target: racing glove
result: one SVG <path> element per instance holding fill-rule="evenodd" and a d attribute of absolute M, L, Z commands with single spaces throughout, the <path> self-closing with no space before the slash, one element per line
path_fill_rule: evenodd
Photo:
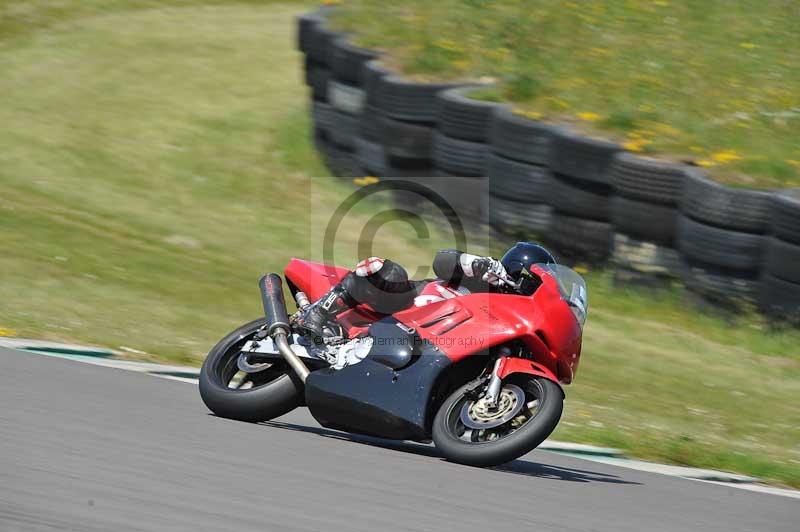
<path fill-rule="evenodd" d="M 501 286 L 505 284 L 508 275 L 502 263 L 498 260 L 491 257 L 478 257 L 471 255 L 464 254 L 462 257 L 462 268 L 466 276 L 477 278 L 493 286 Z"/>

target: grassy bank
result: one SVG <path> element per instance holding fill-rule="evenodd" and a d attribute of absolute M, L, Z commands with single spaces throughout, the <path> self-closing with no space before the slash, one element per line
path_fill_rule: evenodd
<path fill-rule="evenodd" d="M 73 339 L 114 346 L 127 346 L 179 360 L 195 360 L 228 329 L 260 312 L 254 284 L 262 271 L 280 271 L 292 254 L 308 255 L 310 232 L 316 226 L 307 214 L 313 197 L 343 196 L 348 189 L 330 178 L 310 179 L 326 174 L 308 141 L 306 96 L 295 50 L 293 18 L 302 6 L 231 4 L 140 9 L 141 2 L 130 3 L 138 9 L 100 10 L 85 16 L 70 16 L 61 21 L 41 16 L 48 29 L 13 32 L 2 44 L 0 92 L 5 96 L 0 118 L 4 126 L 0 136 L 0 233 L 4 247 L 0 259 L 0 327 L 27 336 Z M 403 237 L 389 226 L 395 253 L 411 253 Z M 349 231 L 367 221 L 355 215 Z"/>
<path fill-rule="evenodd" d="M 800 56 L 796 52 L 800 43 L 800 4 L 783 0 L 756 2 L 749 0 L 629 1 L 621 2 L 550 0 L 496 2 L 459 0 L 386 2 L 375 0 L 344 1 L 335 14 L 337 25 L 355 31 L 361 44 L 390 50 L 393 63 L 406 72 L 422 78 L 481 79 L 498 82 L 498 89 L 484 92 L 479 97 L 512 101 L 532 116 L 570 124 L 583 131 L 617 139 L 632 150 L 697 161 L 722 181 L 751 186 L 780 187 L 800 184 Z"/>
<path fill-rule="evenodd" d="M 242 3 L 145 8 L 85 11 L 86 2 L 60 2 L 59 6 L 79 6 L 69 17 L 51 16 L 41 28 L 33 26 L 0 36 L 0 91 L 5 100 L 0 112 L 0 222 L 0 329 L 23 336 L 135 348 L 171 360 L 197 363 L 220 336 L 261 312 L 254 285 L 261 272 L 282 269 L 289 256 L 320 256 L 314 238 L 325 225 L 323 204 L 336 205 L 352 188 L 326 177 L 308 140 L 307 93 L 302 86 L 292 16 L 305 8 L 294 5 Z M 800 352 L 800 333 L 770 331 L 748 316 L 729 323 L 688 309 L 678 294 L 616 291 L 605 273 L 590 273 L 591 309 L 582 364 L 575 385 L 569 388 L 565 416 L 556 438 L 620 446 L 640 456 L 741 471 L 800 487 Z M 409 227 L 394 222 L 380 229 L 377 254 L 389 255 L 412 267 L 426 263 L 446 238 L 413 239 Z M 372 213 L 364 206 L 347 217 L 340 232 L 339 264 L 353 263 L 357 236 Z"/>

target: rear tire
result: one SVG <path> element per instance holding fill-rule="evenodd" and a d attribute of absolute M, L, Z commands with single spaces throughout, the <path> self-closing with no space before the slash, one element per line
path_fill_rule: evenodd
<path fill-rule="evenodd" d="M 201 369 L 199 380 L 199 389 L 202 400 L 211 411 L 221 417 L 251 422 L 265 421 L 285 414 L 303 403 L 303 387 L 302 383 L 284 361 L 278 361 L 267 369 L 261 372 L 249 375 L 252 380 L 252 387 L 248 389 L 237 389 L 230 386 L 231 381 L 238 371 L 237 362 L 241 348 L 267 321 L 263 318 L 243 325 L 223 338 L 209 353 Z"/>
<path fill-rule="evenodd" d="M 525 406 L 520 414 L 526 413 L 531 416 L 521 426 L 491 441 L 478 441 L 483 430 L 477 435 L 466 436 L 465 427 L 460 420 L 460 412 L 469 399 L 464 396 L 469 384 L 463 386 L 451 394 L 440 407 L 434 419 L 432 430 L 432 437 L 436 446 L 448 460 L 472 466 L 485 467 L 493 466 L 509 462 L 531 451 L 544 441 L 554 430 L 560 419 L 563 408 L 563 392 L 557 384 L 547 379 L 524 374 L 516 374 L 508 379 L 508 383 L 514 383 L 524 390 L 527 402 L 535 397 L 539 402 L 532 413 L 529 406 Z M 496 428 L 500 432 L 508 425 L 514 422 L 516 418 Z"/>

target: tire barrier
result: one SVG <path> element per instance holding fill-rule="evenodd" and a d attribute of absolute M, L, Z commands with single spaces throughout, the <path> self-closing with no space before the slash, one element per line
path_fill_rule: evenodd
<path fill-rule="evenodd" d="M 489 182 L 489 193 L 492 197 L 527 203 L 545 203 L 546 196 L 551 193 L 554 177 L 548 167 L 524 163 L 505 158 L 490 151 L 487 157 L 486 165 Z"/>
<path fill-rule="evenodd" d="M 306 74 L 307 81 L 312 93 L 312 97 L 314 101 L 327 102 L 328 94 L 328 85 L 331 78 L 330 70 L 324 66 L 314 64 Z"/>
<path fill-rule="evenodd" d="M 552 223 L 553 209 L 550 205 L 531 203 L 498 197 L 489 194 L 486 207 L 488 220 L 490 225 L 498 231 L 509 236 L 532 237 L 543 239 L 549 232 Z"/>
<path fill-rule="evenodd" d="M 686 178 L 681 205 L 681 211 L 688 216 L 703 223 L 730 230 L 762 234 L 768 229 L 770 218 L 770 206 L 772 202 L 772 192 L 728 187 L 715 182 L 699 173 L 694 173 Z"/>
<path fill-rule="evenodd" d="M 506 159 L 539 166 L 547 166 L 551 158 L 551 145 L 553 138 L 561 130 L 553 126 L 515 114 L 509 108 L 502 108 L 496 111 L 490 126 L 489 135 L 492 151 L 497 155 Z"/>
<path fill-rule="evenodd" d="M 497 107 L 488 129 L 489 151 L 487 158 L 487 175 L 489 182 L 488 220 L 491 225 L 500 232 L 522 238 L 529 237 L 544 239 L 549 233 L 554 214 L 552 194 L 556 178 L 547 165 L 550 159 L 550 149 L 553 137 L 560 130 L 552 126 L 514 114 L 507 106 Z"/>
<path fill-rule="evenodd" d="M 415 123 L 402 121 L 386 116 L 381 116 L 382 141 L 385 147 L 387 156 L 401 166 L 423 166 L 428 167 L 432 166 L 434 128 L 430 125 L 425 123 Z"/>
<path fill-rule="evenodd" d="M 647 242 L 653 243 L 663 247 L 672 247 L 677 228 L 678 216 L 679 212 L 674 206 L 658 205 L 631 199 L 621 195 L 611 197 L 610 203 L 611 219 L 615 227 L 616 232 Z"/>
<path fill-rule="evenodd" d="M 614 155 L 622 149 L 615 143 L 580 136 L 568 131 L 563 130 L 554 135 L 550 149 L 550 167 L 554 172 L 588 182 L 593 182 L 605 185 L 610 185 L 610 174 L 608 170 L 611 165 Z"/>
<path fill-rule="evenodd" d="M 362 68 L 365 63 L 379 57 L 380 53 L 359 47 L 353 44 L 345 38 L 338 38 L 333 41 L 330 68 L 333 76 L 338 80 L 349 85 L 359 87 L 364 85 L 363 80 Z"/>
<path fill-rule="evenodd" d="M 767 241 L 763 268 L 764 272 L 758 298 L 758 305 L 761 310 L 772 317 L 785 320 L 800 327 L 800 191 L 795 190 L 774 195 L 771 199 L 770 206 L 771 213 L 770 230 L 772 237 Z"/>
<path fill-rule="evenodd" d="M 749 274 L 734 270 L 729 270 L 698 262 L 685 262 L 683 270 L 683 281 L 686 287 L 709 302 L 728 307 L 750 307 L 759 291 L 759 277 L 754 274 Z"/>
<path fill-rule="evenodd" d="M 327 86 L 327 99 L 335 109 L 344 113 L 360 116 L 362 112 L 364 104 L 364 92 L 361 88 L 331 80 Z"/>
<path fill-rule="evenodd" d="M 798 191 L 789 191 L 773 196 L 771 208 L 773 215 L 771 221 L 771 228 L 776 237 L 785 241 L 793 243 L 800 244 L 800 190 Z"/>
<path fill-rule="evenodd" d="M 800 326 L 800 311 L 798 305 L 800 301 L 800 284 L 787 281 L 766 274 L 762 279 L 758 297 L 759 308 L 769 316 L 796 326 Z"/>
<path fill-rule="evenodd" d="M 560 174 L 555 174 L 551 184 L 549 195 L 549 201 L 556 211 L 575 217 L 591 220 L 608 222 L 611 218 L 610 187 L 584 181 Z"/>
<path fill-rule="evenodd" d="M 674 249 L 679 213 L 678 204 L 681 199 L 686 176 L 694 171 L 693 167 L 661 161 L 624 152 L 617 152 L 609 169 L 610 182 L 616 194 L 611 200 L 611 219 L 617 233 L 614 240 L 613 261 L 622 273 L 616 276 L 616 281 L 639 283 L 648 276 L 653 277 L 653 281 L 665 281 L 671 278 L 682 278 L 684 270 L 678 251 Z"/>
<path fill-rule="evenodd" d="M 388 172 L 389 162 L 384 147 L 381 143 L 365 139 L 362 137 L 356 137 L 355 142 L 355 156 L 360 165 L 368 175 L 377 176 L 385 176 Z"/>
<path fill-rule="evenodd" d="M 387 75 L 380 78 L 376 84 L 376 104 L 386 116 L 399 120 L 417 123 L 436 124 L 438 105 L 437 94 L 441 91 L 458 86 L 451 84 L 419 83 L 394 75 Z"/>
<path fill-rule="evenodd" d="M 612 224 L 608 222 L 593 220 L 566 215 L 556 210 L 553 214 L 550 228 L 545 240 L 551 244 L 563 259 L 570 262 L 577 260 L 595 264 L 603 262 L 610 255 L 614 233 Z"/>
<path fill-rule="evenodd" d="M 401 77 L 382 63 L 377 52 L 356 46 L 344 34 L 326 27 L 326 10 L 298 17 L 297 45 L 304 54 L 304 75 L 310 91 L 315 146 L 333 175 L 344 177 L 372 175 L 388 180 L 403 180 L 428 188 L 445 199 L 457 212 L 479 219 L 508 237 L 544 240 L 566 261 L 600 263 L 608 261 L 614 268 L 616 281 L 649 285 L 679 282 L 707 302 L 729 306 L 754 305 L 772 318 L 800 325 L 800 190 L 768 191 L 731 187 L 713 181 L 697 166 L 664 161 L 627 152 L 614 142 L 582 136 L 570 129 L 536 120 L 501 103 L 473 99 L 471 93 L 486 86 L 445 83 L 420 83 Z M 398 208 L 414 211 L 426 209 L 413 192 L 401 191 L 393 195 Z"/>
<path fill-rule="evenodd" d="M 433 134 L 433 160 L 436 167 L 455 175 L 466 176 L 481 176 L 486 174 L 486 161 L 488 154 L 488 146 L 484 143 L 462 140 L 447 136 L 438 131 Z"/>
<path fill-rule="evenodd" d="M 640 240 L 619 232 L 613 235 L 613 245 L 612 262 L 618 270 L 624 272 L 630 280 L 637 281 L 648 276 L 657 279 L 668 279 L 676 276 L 676 272 L 680 272 L 683 267 L 679 252 L 673 248 L 665 246 L 646 240 Z M 625 275 L 617 278 L 624 281 Z"/>
<path fill-rule="evenodd" d="M 438 95 L 438 125 L 442 134 L 452 138 L 481 143 L 488 143 L 490 126 L 494 115 L 501 109 L 507 109 L 506 105 L 490 102 L 476 100 L 469 98 L 469 93 L 482 87 L 478 86 L 468 86 L 442 91 Z"/>

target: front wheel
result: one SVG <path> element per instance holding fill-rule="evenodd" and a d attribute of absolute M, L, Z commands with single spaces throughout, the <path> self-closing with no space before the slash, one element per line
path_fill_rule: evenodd
<path fill-rule="evenodd" d="M 277 360 L 272 363 L 260 364 L 257 372 L 247 373 L 241 371 L 238 364 L 241 348 L 252 338 L 267 321 L 262 318 L 246 324 L 226 336 L 209 353 L 201 369 L 199 380 L 199 389 L 202 399 L 208 408 L 218 416 L 244 421 L 255 422 L 264 421 L 278 417 L 292 410 L 301 404 L 303 399 L 303 385 L 285 361 Z"/>
<path fill-rule="evenodd" d="M 534 449 L 552 433 L 560 419 L 563 407 L 563 392 L 557 384 L 547 379 L 524 374 L 516 374 L 504 382 L 495 407 L 490 407 L 480 400 L 469 395 L 469 384 L 458 389 L 449 396 L 440 407 L 434 419 L 432 430 L 433 442 L 446 458 L 452 461 L 474 466 L 485 467 L 502 464 L 515 459 Z"/>

